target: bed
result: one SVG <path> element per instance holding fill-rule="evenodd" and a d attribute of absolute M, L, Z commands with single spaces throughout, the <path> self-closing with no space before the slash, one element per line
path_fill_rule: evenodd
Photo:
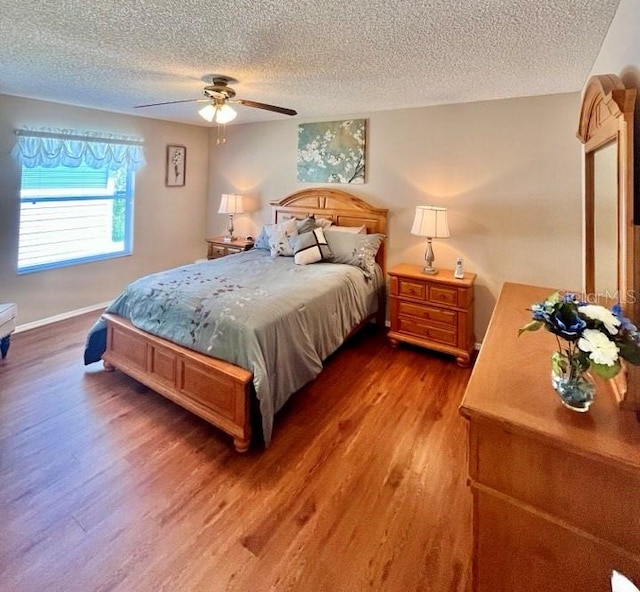
<path fill-rule="evenodd" d="M 385 317 L 385 242 L 387 210 L 376 208 L 344 191 L 320 188 L 302 190 L 271 204 L 273 225 L 278 227 L 311 219 L 333 222 L 324 232 L 333 241 L 369 241 L 379 236 L 379 247 L 375 253 L 375 273 L 364 272 L 359 266 L 324 262 L 312 265 L 295 265 L 293 257 L 273 257 L 271 252 L 257 249 L 148 276 L 132 283 L 107 309 L 88 336 L 84 363 L 90 363 L 101 357 L 106 371 L 120 370 L 230 435 L 238 452 L 248 451 L 252 436 L 251 408 L 259 409 L 265 446 L 270 444 L 274 416 L 292 394 L 320 373 L 323 361 L 352 334 L 373 319 L 383 325 Z M 334 227 L 366 230 L 365 238 L 351 239 Z"/>

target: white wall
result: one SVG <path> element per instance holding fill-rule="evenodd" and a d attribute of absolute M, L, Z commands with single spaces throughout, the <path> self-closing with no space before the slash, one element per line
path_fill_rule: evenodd
<path fill-rule="evenodd" d="M 619 6 L 591 71 L 590 75 L 614 73 L 620 75 L 627 86 L 631 87 L 640 88 L 637 84 L 640 80 L 640 37 L 638 33 L 638 24 L 640 20 L 640 2 L 636 0 L 621 0 Z"/>
<path fill-rule="evenodd" d="M 190 262 L 206 254 L 204 213 L 207 207 L 208 161 L 208 129 L 33 100 L 0 95 L 0 302 L 17 302 L 19 309 L 19 324 L 29 323 L 108 301 L 117 295 L 128 282 L 142 275 Z M 134 251 L 131 256 L 22 275 L 16 273 L 18 242 L 20 167 L 10 154 L 16 139 L 14 130 L 26 125 L 33 127 L 71 128 L 80 131 L 101 131 L 145 138 L 144 152 L 147 164 L 137 172 L 135 182 L 134 228 Z M 168 143 L 187 145 L 186 187 L 182 188 L 165 188 L 165 150 Z"/>
<path fill-rule="evenodd" d="M 452 268 L 458 255 L 464 258 L 466 269 L 478 274 L 476 293 L 476 338 L 483 336 L 503 281 L 510 281 L 570 289 L 581 288 L 581 145 L 576 136 L 580 102 L 580 93 L 494 101 L 350 115 L 368 119 L 367 182 L 363 185 L 338 186 L 379 207 L 389 208 L 388 266 L 404 262 L 423 263 L 425 241 L 409 233 L 416 205 L 430 203 L 448 207 L 451 239 L 434 241 L 437 266 Z M 297 124 L 304 121 L 298 118 L 277 122 L 228 126 L 226 144 L 215 145 L 215 133 L 211 133 L 208 234 L 224 233 L 226 217 L 216 213 L 221 193 L 236 192 L 247 195 L 250 213 L 235 217 L 236 235 L 255 235 L 263 223 L 270 222 L 269 202 L 311 185 L 296 182 Z"/>
<path fill-rule="evenodd" d="M 640 23 L 640 2 L 636 0 L 621 0 L 620 4 L 592 69 L 590 75 L 605 74 L 618 74 L 627 88 L 634 88 L 638 90 L 634 117 L 635 137 L 634 148 L 635 160 L 634 181 L 636 200 L 636 204 L 640 204 L 640 36 L 638 34 L 638 23 Z"/>
<path fill-rule="evenodd" d="M 600 74 L 617 74 L 622 80 L 626 87 L 638 89 L 638 96 L 636 101 L 635 118 L 635 194 L 640 196 L 640 37 L 638 33 L 638 24 L 640 20 L 640 2 L 636 0 L 621 0 L 620 4 L 616 13 L 589 76 Z"/>

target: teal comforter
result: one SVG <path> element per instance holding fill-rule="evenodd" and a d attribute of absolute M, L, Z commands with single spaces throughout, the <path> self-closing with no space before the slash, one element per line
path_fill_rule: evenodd
<path fill-rule="evenodd" d="M 369 281 L 359 268 L 343 264 L 321 263 L 303 266 L 295 265 L 291 257 L 270 257 L 268 251 L 255 249 L 232 256 L 177 268 L 141 278 L 129 285 L 106 310 L 128 319 L 138 328 L 183 346 L 232 363 L 253 372 L 253 381 L 260 408 L 265 445 L 270 444 L 274 416 L 291 395 L 320 373 L 323 361 L 340 346 L 350 331 L 378 308 L 378 296 L 383 284 L 381 272 Z M 106 346 L 106 330 L 104 320 L 99 320 L 90 331 L 85 352 L 85 364 L 98 361 Z"/>

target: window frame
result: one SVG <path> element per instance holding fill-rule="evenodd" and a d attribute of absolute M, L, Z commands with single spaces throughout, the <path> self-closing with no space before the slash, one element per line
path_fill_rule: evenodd
<path fill-rule="evenodd" d="M 125 174 L 125 190 L 116 191 L 111 195 L 90 195 L 86 196 L 76 195 L 50 197 L 22 196 L 22 171 L 27 168 L 25 164 L 21 164 L 21 176 L 19 204 L 20 216 L 18 228 L 19 233 L 18 240 L 18 257 L 16 263 L 16 271 L 18 275 L 22 275 L 46 270 L 73 266 L 93 262 L 129 256 L 133 253 L 134 194 L 135 169 L 129 164 Z M 96 201 L 109 201 L 114 202 L 119 199 L 124 199 L 125 211 L 123 250 L 99 253 L 94 255 L 69 258 L 63 260 L 20 267 L 19 261 L 20 247 L 20 235 L 22 228 L 22 203 L 64 203 Z M 75 167 L 65 167 L 71 170 Z"/>

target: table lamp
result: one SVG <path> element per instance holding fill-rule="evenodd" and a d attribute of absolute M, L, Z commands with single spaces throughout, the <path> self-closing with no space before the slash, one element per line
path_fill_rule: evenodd
<path fill-rule="evenodd" d="M 435 259 L 432 244 L 432 238 L 447 238 L 450 236 L 447 219 L 447 212 L 446 208 L 431 206 L 416 206 L 415 215 L 411 233 L 415 235 L 427 237 L 427 246 L 425 254 L 425 260 L 426 264 L 422 271 L 423 273 L 432 275 L 437 274 L 437 269 L 432 266 Z"/>
<path fill-rule="evenodd" d="M 227 226 L 227 233 L 224 238 L 224 242 L 231 242 L 234 240 L 233 233 L 234 228 L 233 223 L 233 215 L 239 213 L 243 213 L 242 200 L 242 196 L 237 194 L 222 194 L 218 213 L 229 215 Z"/>

